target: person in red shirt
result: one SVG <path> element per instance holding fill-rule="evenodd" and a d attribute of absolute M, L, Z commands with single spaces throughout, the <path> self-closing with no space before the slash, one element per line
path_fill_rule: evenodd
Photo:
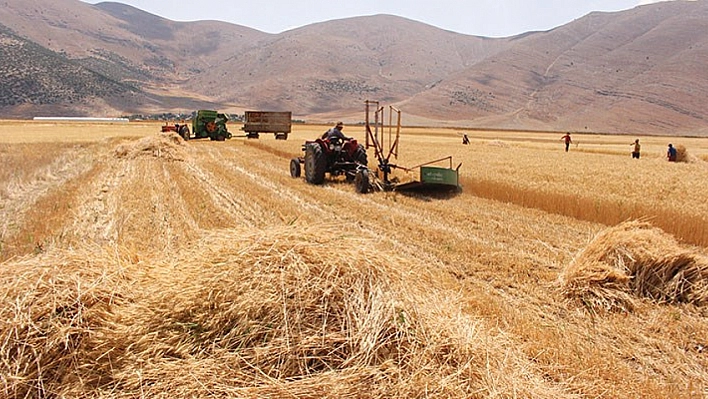
<path fill-rule="evenodd" d="M 565 151 L 567 152 L 569 151 L 569 147 L 572 142 L 572 140 L 570 134 L 571 133 L 567 133 L 560 139 L 565 142 Z"/>

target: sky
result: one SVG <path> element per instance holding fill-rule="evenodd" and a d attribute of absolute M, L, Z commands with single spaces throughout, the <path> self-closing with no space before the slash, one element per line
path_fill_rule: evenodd
<path fill-rule="evenodd" d="M 187 1 L 163 0 L 110 0 L 130 5 L 145 11 L 176 21 L 217 20 L 233 23 L 269 33 L 278 33 L 313 23 L 365 15 L 386 14 L 396 15 L 428 24 L 443 29 L 465 34 L 492 37 L 506 37 L 530 31 L 547 30 L 563 25 L 594 11 L 616 11 L 630 9 L 640 5 L 659 2 L 659 0 L 351 0 L 347 1 L 315 0 L 207 0 Z M 103 0 L 83 0 L 94 5 Z"/>

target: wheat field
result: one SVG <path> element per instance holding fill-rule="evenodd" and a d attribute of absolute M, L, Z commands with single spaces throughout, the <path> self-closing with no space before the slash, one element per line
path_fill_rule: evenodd
<path fill-rule="evenodd" d="M 288 166 L 304 140 L 316 137 L 329 126 L 296 125 L 289 140 L 234 138 L 226 142 L 188 141 L 161 133 L 156 123 L 97 124 L 0 121 L 0 372 L 0 397 L 125 398 L 151 397 L 336 398 L 705 398 L 708 394 L 708 138 L 642 137 L 642 159 L 630 159 L 632 137 L 575 134 L 569 153 L 563 150 L 562 133 L 467 131 L 472 145 L 461 145 L 461 129 L 403 128 L 398 163 L 409 166 L 450 155 L 460 167 L 462 191 L 443 195 L 378 192 L 361 195 L 341 179 L 316 187 L 290 177 Z M 686 149 L 686 162 L 668 163 L 663 156 L 668 142 Z M 346 126 L 345 132 L 364 142 L 363 126 Z M 400 180 L 415 178 L 398 170 Z"/>

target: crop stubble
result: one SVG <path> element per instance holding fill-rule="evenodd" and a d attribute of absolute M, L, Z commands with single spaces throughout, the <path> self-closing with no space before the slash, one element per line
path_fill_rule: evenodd
<path fill-rule="evenodd" d="M 579 310 L 566 301 L 556 279 L 573 258 L 605 226 L 585 222 L 613 207 L 637 203 L 661 216 L 686 213 L 689 219 L 705 215 L 704 193 L 692 181 L 706 181 L 705 163 L 669 164 L 661 160 L 659 139 L 647 149 L 645 158 L 636 163 L 621 151 L 620 142 L 586 150 L 581 145 L 564 154 L 554 136 L 538 135 L 524 142 L 525 135 L 473 137 L 473 146 L 462 146 L 455 134 L 428 135 L 417 130 L 403 139 L 400 162 L 409 165 L 451 154 L 462 164 L 463 193 L 440 199 L 389 193 L 359 195 L 348 185 L 337 181 L 318 188 L 289 177 L 286 154 L 299 155 L 301 141 L 316 136 L 323 127 L 298 126 L 288 141 L 233 139 L 225 143 L 187 142 L 181 159 L 157 156 L 151 149 L 132 158 L 115 156 L 114 148 L 136 142 L 83 135 L 91 160 L 50 189 L 64 196 L 11 188 L 35 186 L 48 162 L 45 149 L 24 159 L 14 184 L 0 189 L 25 195 L 3 196 L 3 209 L 36 209 L 3 230 L 3 257 L 5 270 L 47 259 L 77 252 L 98 259 L 109 258 L 136 271 L 137 294 L 117 293 L 133 299 L 134 305 L 113 308 L 119 320 L 121 311 L 139 312 L 141 307 L 162 306 L 153 314 L 168 320 L 183 302 L 169 303 L 169 295 L 184 295 L 186 302 L 233 289 L 228 281 L 249 272 L 249 260 L 256 271 L 273 256 L 290 260 L 290 249 L 305 245 L 296 262 L 333 265 L 374 265 L 378 273 L 388 273 L 401 264 L 412 277 L 385 277 L 406 282 L 427 310 L 453 308 L 440 324 L 458 318 L 460 328 L 478 328 L 482 333 L 465 338 L 484 343 L 486 349 L 461 350 L 458 336 L 444 347 L 437 338 L 423 338 L 433 350 L 450 351 L 448 361 L 468 360 L 448 369 L 444 359 L 424 357 L 425 347 L 397 353 L 420 361 L 421 370 L 383 353 L 360 363 L 361 349 L 342 356 L 360 360 L 342 363 L 317 351 L 321 362 L 340 371 L 332 375 L 307 362 L 290 364 L 296 371 L 277 370 L 278 361 L 258 364 L 274 368 L 255 375 L 233 358 L 230 369 L 206 385 L 219 392 L 252 396 L 298 392 L 303 397 L 318 397 L 334 391 L 380 398 L 402 388 L 389 380 L 368 394 L 355 387 L 372 378 L 386 380 L 384 368 L 391 367 L 413 396 L 421 395 L 426 384 L 440 395 L 487 397 L 496 394 L 535 397 L 609 396 L 618 397 L 699 397 L 705 390 L 708 363 L 702 350 L 708 326 L 698 307 L 640 302 L 632 313 L 597 315 Z M 129 335 L 143 351 L 125 354 L 143 361 L 159 361 L 141 381 L 131 380 L 129 367 L 114 371 L 113 379 L 89 378 L 87 386 L 57 384 L 56 389 L 75 393 L 106 382 L 116 390 L 116 378 L 125 380 L 123 395 L 129 396 L 150 384 L 158 390 L 201 389 L 181 374 L 179 364 L 199 364 L 211 371 L 236 353 L 225 349 L 212 356 L 191 353 L 195 327 L 215 335 L 220 328 L 201 319 L 165 321 L 164 328 L 185 327 L 151 346 L 144 342 L 158 318 L 143 317 Z M 316 355 L 304 348 L 313 346 L 289 327 L 284 334 L 298 344 L 260 348 L 266 360 L 276 352 L 292 360 Z M 240 265 L 210 292 L 201 292 L 217 280 L 196 285 L 200 271 L 233 263 Z M 587 200 L 595 207 L 567 217 L 564 202 Z M 123 127 L 109 126 L 100 130 L 119 136 L 136 136 L 135 124 L 127 135 Z M 146 123 L 140 130 L 143 136 L 153 136 L 160 126 Z M 492 371 L 472 358 L 484 355 L 498 368 Z M 370 335 L 374 347 L 397 342 Z M 429 313 L 424 323 L 409 328 L 421 330 L 434 326 Z M 163 351 L 185 352 L 176 364 Z M 270 303 L 254 289 L 252 302 Z M 171 375 L 179 375 L 173 387 L 163 381 Z M 17 388 L 14 381 L 6 380 L 4 389 Z M 403 301 L 403 290 L 388 288 Z M 422 294 L 431 283 L 435 296 Z M 376 288 L 380 282 L 357 278 Z M 690 233 L 687 237 L 705 237 L 705 232 Z M 449 391 L 437 384 L 449 379 Z M 6 272 L 3 282 L 16 282 Z M 239 319 L 223 317 L 223 324 Z M 261 284 L 278 281 L 265 277 Z M 18 145 L 6 144 L 9 153 Z M 264 322 L 251 314 L 251 322 Z M 495 200 L 505 194 L 507 203 Z M 361 133 L 349 131 L 362 141 Z M 336 267 L 328 272 L 345 273 Z"/>

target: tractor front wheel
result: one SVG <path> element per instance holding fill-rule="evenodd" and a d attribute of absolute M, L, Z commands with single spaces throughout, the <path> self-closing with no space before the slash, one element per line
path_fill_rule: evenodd
<path fill-rule="evenodd" d="M 305 175 L 307 183 L 316 184 L 322 184 L 325 176 L 327 165 L 326 155 L 319 143 L 310 143 L 306 145 L 305 156 Z"/>
<path fill-rule="evenodd" d="M 355 185 L 356 191 L 363 194 L 369 191 L 370 186 L 369 169 L 363 168 L 356 172 L 354 181 Z"/>
<path fill-rule="evenodd" d="M 301 164 L 299 159 L 297 158 L 292 158 L 290 162 L 290 171 L 291 177 L 296 178 L 300 177 L 301 175 Z"/>

